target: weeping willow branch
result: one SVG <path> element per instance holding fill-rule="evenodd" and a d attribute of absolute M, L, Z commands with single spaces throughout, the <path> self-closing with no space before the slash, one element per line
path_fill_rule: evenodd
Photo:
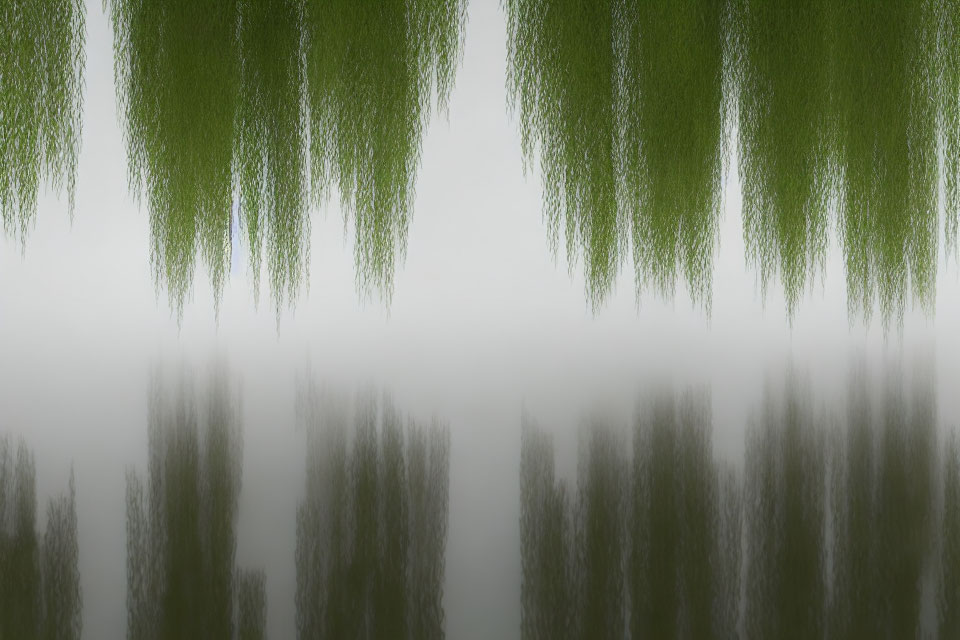
<path fill-rule="evenodd" d="M 39 186 L 45 180 L 58 190 L 66 186 L 71 216 L 74 209 L 76 186 L 76 170 L 80 144 L 82 101 L 82 79 L 84 66 L 85 10 L 83 0 L 7 0 L 0 9 L 0 49 L 4 52 L 0 60 L 0 215 L 5 233 L 24 242 L 36 215 Z"/>

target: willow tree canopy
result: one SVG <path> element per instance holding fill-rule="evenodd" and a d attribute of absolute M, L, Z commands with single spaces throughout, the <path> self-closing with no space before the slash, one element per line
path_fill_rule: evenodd
<path fill-rule="evenodd" d="M 258 279 L 264 252 L 272 296 L 278 308 L 294 300 L 307 274 L 309 262 L 309 181 L 315 202 L 321 202 L 335 182 L 345 206 L 355 219 L 358 283 L 365 292 L 376 290 L 390 299 L 395 263 L 403 254 L 423 131 L 435 92 L 441 104 L 447 100 L 460 54 L 465 17 L 465 0 L 392 0 L 388 2 L 308 0 L 112 0 L 118 91 L 125 116 L 131 185 L 147 199 L 153 236 L 152 265 L 158 285 L 166 285 L 172 304 L 179 314 L 190 290 L 198 251 L 206 263 L 218 300 L 230 263 L 232 207 L 238 196 L 240 225 L 246 230 L 252 274 Z"/>
<path fill-rule="evenodd" d="M 801 8 L 785 0 L 709 0 L 682 2 L 626 0 L 507 0 L 509 96 L 519 116 L 524 153 L 529 162 L 538 153 L 544 181 L 544 207 L 554 241 L 563 226 L 569 260 L 583 256 L 588 297 L 595 308 L 609 292 L 631 247 L 638 290 L 649 285 L 669 296 L 681 272 L 693 297 L 709 306 L 726 139 L 736 131 L 748 262 L 758 269 L 762 288 L 779 275 L 791 317 L 803 290 L 821 270 L 832 231 L 844 254 L 850 312 L 868 317 L 876 306 L 885 321 L 900 317 L 908 300 L 932 309 L 941 227 L 954 244 L 960 200 L 960 50 L 957 37 L 960 4 L 954 0 L 811 2 Z M 941 203 L 937 190 L 942 183 L 947 198 Z"/>
<path fill-rule="evenodd" d="M 82 101 L 82 80 L 84 64 L 85 10 L 83 0 L 6 0 L 0 8 L 0 110 L 0 215 L 5 233 L 23 240 L 35 217 L 39 187 L 44 180 L 59 190 L 65 184 L 71 213 L 74 204 L 77 158 L 79 153 Z"/>

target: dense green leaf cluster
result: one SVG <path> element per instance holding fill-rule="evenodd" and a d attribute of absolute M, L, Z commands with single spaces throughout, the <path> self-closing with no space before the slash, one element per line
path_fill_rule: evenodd
<path fill-rule="evenodd" d="M 555 244 L 562 226 L 570 260 L 583 255 L 588 297 L 595 308 L 609 294 L 625 256 L 632 245 L 638 290 L 647 283 L 668 296 L 673 291 L 678 271 L 682 273 L 693 296 L 709 308 L 712 267 L 720 205 L 719 193 L 725 146 L 725 3 L 611 0 L 505 0 L 508 23 L 508 85 L 512 102 L 519 113 L 523 150 L 529 161 L 538 146 L 545 194 L 545 212 Z"/>
<path fill-rule="evenodd" d="M 77 159 L 79 154 L 82 101 L 82 77 L 84 64 L 85 8 L 83 0 L 6 0 L 0 7 L 0 109 L 0 215 L 5 233 L 24 240 L 36 213 L 39 185 L 45 180 L 58 189 L 65 184 L 71 213 L 74 205 Z"/>
<path fill-rule="evenodd" d="M 508 87 L 519 118 L 524 154 L 529 162 L 538 149 L 544 184 L 544 207 L 554 241 L 563 226 L 570 263 L 583 255 L 588 298 L 595 307 L 608 293 L 631 246 L 638 290 L 648 284 L 668 296 L 681 272 L 693 297 L 709 306 L 726 139 L 736 130 L 748 259 L 758 270 L 762 289 L 779 273 L 791 318 L 804 287 L 821 271 L 832 230 L 843 247 L 850 312 L 868 318 L 876 307 L 885 322 L 901 317 L 907 300 L 932 309 L 940 231 L 938 185 L 945 184 L 946 238 L 954 244 L 960 198 L 960 46 L 956 45 L 960 4 L 952 0 L 813 2 L 801 6 L 784 0 L 700 0 L 681 2 L 626 0 L 505 0 L 508 23 Z"/>
<path fill-rule="evenodd" d="M 131 185 L 147 201 L 152 227 L 152 263 L 157 285 L 165 285 L 178 315 L 190 290 L 198 251 L 206 263 L 218 301 L 229 264 L 233 202 L 239 197 L 239 220 L 246 232 L 253 275 L 259 277 L 263 252 L 276 309 L 295 298 L 309 269 L 309 190 L 319 204 L 335 183 L 347 211 L 355 218 L 358 285 L 366 292 L 377 290 L 390 299 L 395 264 L 403 254 L 423 131 L 435 96 L 445 105 L 460 55 L 465 17 L 465 0 L 392 0 L 384 2 L 336 0 L 112 0 L 117 83 L 125 120 Z"/>

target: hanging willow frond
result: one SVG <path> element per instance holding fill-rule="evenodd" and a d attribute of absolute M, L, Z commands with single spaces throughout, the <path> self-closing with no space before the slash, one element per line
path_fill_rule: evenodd
<path fill-rule="evenodd" d="M 47 180 L 55 189 L 66 188 L 71 216 L 74 210 L 82 112 L 82 82 L 84 66 L 85 10 L 83 0 L 7 0 L 0 8 L 0 111 L 0 215 L 5 233 L 24 241 L 36 215 L 38 194 L 40 183 Z"/>

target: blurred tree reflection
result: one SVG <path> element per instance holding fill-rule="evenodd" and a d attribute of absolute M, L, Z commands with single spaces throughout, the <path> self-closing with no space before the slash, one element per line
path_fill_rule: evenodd
<path fill-rule="evenodd" d="M 442 599 L 449 487 L 449 429 L 436 422 L 427 430 L 411 422 L 406 428 L 388 398 L 379 404 L 372 395 L 362 395 L 352 413 L 344 401 L 328 393 L 321 394 L 311 386 L 305 390 L 300 407 L 308 432 L 306 496 L 297 513 L 297 626 L 299 638 L 444 638 Z"/>
<path fill-rule="evenodd" d="M 76 500 L 74 478 L 71 470 L 68 493 L 51 499 L 48 507 L 46 528 L 41 537 L 36 530 L 36 488 L 34 456 L 22 439 L 14 450 L 10 437 L 0 436 L 0 638 L 67 640 L 80 639 L 82 627 L 82 605 L 78 559 Z"/>
<path fill-rule="evenodd" d="M 236 520 L 240 483 L 242 448 L 241 432 L 225 372 L 217 370 L 198 405 L 189 378 L 182 379 L 173 394 L 155 376 L 150 394 L 148 478 L 146 484 L 136 471 L 127 471 L 127 597 L 128 639 L 137 640 L 184 638 L 232 639 L 239 631 L 250 634 L 250 622 L 263 617 L 262 585 L 250 585 L 256 574 L 235 579 Z M 238 592 L 241 599 L 240 617 L 247 626 L 237 630 L 235 608 Z"/>

